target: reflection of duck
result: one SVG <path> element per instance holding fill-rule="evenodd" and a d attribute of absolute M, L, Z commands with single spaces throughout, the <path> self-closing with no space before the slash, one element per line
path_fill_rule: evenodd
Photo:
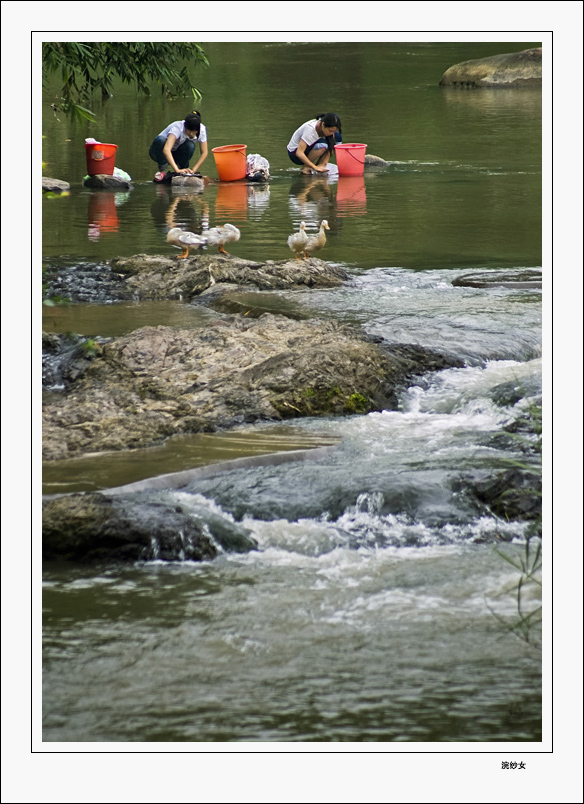
<path fill-rule="evenodd" d="M 316 236 L 309 237 L 304 249 L 305 257 L 320 249 L 325 245 L 326 241 L 325 229 L 329 230 L 330 228 L 326 220 L 321 220 L 319 232 Z"/>
<path fill-rule="evenodd" d="M 227 254 L 229 253 L 224 249 L 224 245 L 231 242 L 235 242 L 239 240 L 241 235 L 240 230 L 233 225 L 228 223 L 223 226 L 215 227 L 205 231 L 205 236 L 207 244 L 211 246 L 217 245 L 220 253 Z"/>
<path fill-rule="evenodd" d="M 178 227 L 174 227 L 167 233 L 167 242 L 177 248 L 181 248 L 181 253 L 176 259 L 188 258 L 190 248 L 198 248 L 207 243 L 206 238 L 191 232 L 187 232 Z"/>
<path fill-rule="evenodd" d="M 289 247 L 294 254 L 296 259 L 300 259 L 300 254 L 303 253 L 309 238 L 305 230 L 306 226 L 305 222 L 301 220 L 299 231 L 289 236 L 287 242 Z"/>

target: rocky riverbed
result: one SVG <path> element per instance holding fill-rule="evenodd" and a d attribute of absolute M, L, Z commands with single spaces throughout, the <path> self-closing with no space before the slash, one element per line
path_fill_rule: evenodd
<path fill-rule="evenodd" d="M 351 415 L 398 408 L 398 393 L 427 373 L 464 365 L 460 359 L 416 345 L 395 344 L 365 335 L 357 326 L 317 320 L 297 320 L 256 310 L 250 315 L 230 315 L 229 293 L 235 289 L 256 290 L 335 287 L 352 279 L 344 270 L 318 259 L 259 263 L 228 256 L 199 254 L 184 260 L 163 256 L 138 255 L 96 265 L 49 266 L 46 272 L 45 295 L 61 295 L 75 301 L 112 302 L 128 299 L 193 299 L 227 313 L 200 329 L 188 330 L 164 326 L 144 327 L 117 338 L 84 338 L 68 333 L 43 335 L 43 385 L 54 391 L 45 397 L 43 413 L 43 459 L 52 461 L 104 451 L 119 451 L 156 445 L 173 435 L 224 430 L 241 424 L 309 416 Z M 227 535 L 219 522 L 217 534 L 200 529 L 189 511 L 178 510 L 151 490 L 121 494 L 114 500 L 106 494 L 76 494 L 43 502 L 43 547 L 45 557 L 81 560 L 191 559 L 204 560 L 215 557 L 218 549 L 247 550 L 255 546 L 238 525 Z M 531 519 L 536 527 L 540 513 L 537 477 L 527 466 L 480 476 L 459 476 L 457 491 L 505 518 Z M 516 387 L 501 389 L 501 405 L 516 402 Z M 536 428 L 531 420 L 525 424 L 526 444 L 531 444 Z M 531 275 L 520 280 L 537 281 Z"/>
<path fill-rule="evenodd" d="M 345 270 L 315 257 L 304 260 L 294 260 L 256 262 L 231 256 L 202 254 L 183 259 L 170 256 L 141 254 L 97 264 L 68 264 L 61 262 L 47 263 L 44 275 L 44 295 L 46 299 L 65 299 L 71 302 L 102 303 L 130 300 L 168 299 L 190 301 L 212 287 L 216 297 L 227 285 L 231 291 L 237 287 L 262 290 L 337 287 L 351 278 Z"/>

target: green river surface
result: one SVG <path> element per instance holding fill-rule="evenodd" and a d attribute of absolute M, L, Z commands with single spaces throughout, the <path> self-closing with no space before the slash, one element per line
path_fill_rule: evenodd
<path fill-rule="evenodd" d="M 231 253 L 257 261 L 288 258 L 287 238 L 304 218 L 311 230 L 325 217 L 331 228 L 320 257 L 345 267 L 354 281 L 336 290 L 238 294 L 239 302 L 267 310 L 353 322 L 385 340 L 444 349 L 465 359 L 465 366 L 425 378 L 401 396 L 399 411 L 241 427 L 232 432 L 193 436 L 131 453 L 92 456 L 44 465 L 44 493 L 98 490 L 146 477 L 246 455 L 332 444 L 338 447 L 320 460 L 227 472 L 167 494 L 204 522 L 218 518 L 242 523 L 258 541 L 258 549 L 245 555 L 222 553 L 215 561 L 92 566 L 46 563 L 43 567 L 43 741 L 55 743 L 287 742 L 536 743 L 542 741 L 541 651 L 509 631 L 516 618 L 518 572 L 495 551 L 497 546 L 515 561 L 524 554 L 527 522 L 503 522 L 452 491 L 457 474 L 494 469 L 523 454 L 500 446 L 496 436 L 536 399 L 541 385 L 541 290 L 536 287 L 462 287 L 452 281 L 479 273 L 512 279 L 521 269 L 542 272 L 541 90 L 440 89 L 442 72 L 458 61 L 533 47 L 540 43 L 202 43 L 212 65 L 194 78 L 204 97 L 199 106 L 211 147 L 240 142 L 270 161 L 269 185 L 212 184 L 193 197 L 151 182 L 157 166 L 148 157 L 149 142 L 168 124 L 192 110 L 189 99 L 140 98 L 122 85 L 108 101 L 94 100 L 97 123 L 76 127 L 49 107 L 57 87 L 43 93 L 43 174 L 71 182 L 69 197 L 42 200 L 43 264 L 93 265 L 123 255 L 176 253 L 164 240 L 172 223 L 196 231 L 207 214 L 211 225 L 233 222 L 242 232 Z M 136 302 L 43 307 L 43 329 L 111 338 L 148 324 L 195 328 L 220 315 L 192 303 Z M 345 142 L 367 143 L 367 151 L 392 163 L 361 177 L 301 177 L 284 150 L 293 131 L 317 113 L 338 112 Z M 105 193 L 84 188 L 86 136 L 118 145 L 116 164 L 133 177 L 129 193 Z M 507 382 L 530 390 L 515 407 L 495 404 L 493 390 Z M 539 585 L 525 587 L 523 604 L 529 611 L 539 606 Z M 201 172 L 218 178 L 211 152 Z"/>

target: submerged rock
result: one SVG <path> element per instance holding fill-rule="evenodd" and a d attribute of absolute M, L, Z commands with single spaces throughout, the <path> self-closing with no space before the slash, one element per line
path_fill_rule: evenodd
<path fill-rule="evenodd" d="M 473 287 L 477 288 L 500 287 L 512 289 L 542 289 L 542 273 L 541 269 L 529 268 L 520 270 L 491 271 L 487 272 L 473 271 L 462 275 L 452 280 L 452 285 L 460 287 Z"/>
<path fill-rule="evenodd" d="M 461 362 L 421 347 L 397 345 L 382 348 L 353 327 L 332 322 L 302 321 L 266 314 L 257 319 L 238 317 L 216 320 L 203 329 L 189 330 L 167 327 L 145 327 L 103 344 L 81 376 L 71 381 L 60 397 L 49 399 L 43 411 L 43 456 L 48 461 L 96 451 L 129 449 L 154 445 L 175 434 L 213 431 L 248 422 L 306 416 L 359 413 L 397 408 L 397 391 L 408 384 L 414 376 L 454 365 L 461 366 Z"/>
<path fill-rule="evenodd" d="M 479 505 L 479 512 L 485 506 L 503 520 L 524 520 L 534 522 L 536 526 L 531 530 L 541 535 L 542 496 L 542 476 L 539 468 L 526 466 L 515 466 L 496 472 L 473 477 L 469 476 L 459 477 L 454 484 L 454 490 L 474 498 Z"/>
<path fill-rule="evenodd" d="M 535 87 L 541 87 L 542 81 L 542 47 L 512 53 L 500 54 L 488 57 L 465 61 L 452 66 L 444 73 L 439 83 L 440 86 L 486 87 L 510 87 L 514 88 Z"/>
<path fill-rule="evenodd" d="M 112 498 L 102 493 L 84 493 L 50 499 L 43 501 L 43 559 L 50 560 L 98 561 L 103 560 L 131 561 L 156 559 L 169 561 L 182 560 L 204 561 L 214 558 L 219 552 L 218 545 L 231 552 L 246 552 L 258 546 L 255 541 L 242 526 L 211 516 L 203 523 L 195 517 L 189 507 L 161 499 L 141 498 L 138 494 Z"/>
<path fill-rule="evenodd" d="M 366 154 L 364 158 L 364 164 L 365 168 L 376 167 L 385 167 L 391 163 L 382 158 L 371 154 Z"/>
<path fill-rule="evenodd" d="M 91 176 L 87 176 L 84 180 L 83 185 L 88 188 L 103 189 L 121 191 L 126 191 L 132 188 L 131 182 L 117 176 L 104 174 L 98 174 Z"/>

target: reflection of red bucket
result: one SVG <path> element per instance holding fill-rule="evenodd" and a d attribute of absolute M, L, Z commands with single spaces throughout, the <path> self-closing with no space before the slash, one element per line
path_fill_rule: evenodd
<path fill-rule="evenodd" d="M 362 175 L 364 171 L 364 165 L 366 144 L 348 143 L 340 143 L 335 146 L 335 153 L 339 175 L 354 176 Z"/>
<path fill-rule="evenodd" d="M 99 143 L 86 144 L 85 145 L 87 166 L 88 176 L 101 174 L 108 175 L 113 175 L 115 164 L 115 160 L 117 145 L 113 144 Z"/>
<path fill-rule="evenodd" d="M 238 144 L 217 147 L 212 149 L 216 165 L 219 178 L 222 181 L 235 181 L 245 178 L 247 165 L 246 158 L 246 145 Z"/>
<path fill-rule="evenodd" d="M 246 183 L 231 183 L 230 184 L 222 183 L 217 186 L 217 193 L 215 209 L 217 215 L 240 213 L 245 213 L 247 209 L 248 195 L 248 188 Z"/>
<path fill-rule="evenodd" d="M 88 215 L 88 221 L 90 225 L 98 228 L 100 232 L 108 232 L 117 231 L 119 227 L 119 221 L 115 204 L 115 194 L 106 191 L 102 192 L 97 191 L 91 194 L 89 202 Z"/>
<path fill-rule="evenodd" d="M 340 215 L 363 214 L 366 212 L 366 195 L 364 178 L 361 176 L 339 176 L 337 184 L 337 211 Z"/>

